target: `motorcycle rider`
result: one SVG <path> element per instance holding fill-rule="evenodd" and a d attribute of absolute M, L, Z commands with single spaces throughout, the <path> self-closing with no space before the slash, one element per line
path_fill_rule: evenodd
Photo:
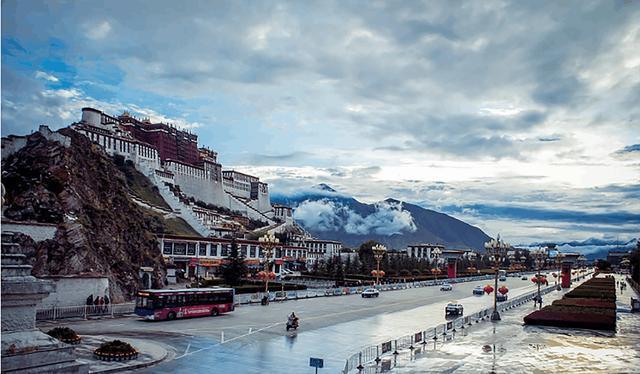
<path fill-rule="evenodd" d="M 298 318 L 293 311 L 290 316 L 289 314 L 288 321 L 288 325 L 293 327 L 298 325 Z"/>

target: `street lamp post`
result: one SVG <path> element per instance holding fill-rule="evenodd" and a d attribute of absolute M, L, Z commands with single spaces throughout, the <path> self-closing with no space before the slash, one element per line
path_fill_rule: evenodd
<path fill-rule="evenodd" d="M 540 289 L 541 281 L 541 277 L 540 270 L 543 263 L 544 265 L 547 254 L 545 250 L 541 248 L 536 249 L 538 250 L 532 250 L 531 253 L 534 258 L 534 261 L 536 265 L 537 270 L 537 274 L 536 278 L 537 282 L 537 298 L 536 303 L 540 303 L 539 304 L 540 309 L 542 305 L 541 298 Z"/>
<path fill-rule="evenodd" d="M 383 245 L 378 244 L 372 247 L 373 256 L 377 263 L 376 278 L 376 285 L 379 285 L 380 267 L 380 263 L 384 256 L 387 251 L 387 248 Z"/>
<path fill-rule="evenodd" d="M 258 239 L 263 250 L 265 266 L 265 294 L 268 295 L 268 287 L 270 275 L 271 274 L 269 261 L 274 249 L 279 245 L 279 239 L 272 234 L 268 233 Z"/>
<path fill-rule="evenodd" d="M 558 275 L 556 279 L 558 280 L 556 289 L 557 291 L 561 291 L 562 289 L 561 285 L 562 269 L 562 264 L 565 254 L 561 253 L 558 251 L 556 255 L 556 260 L 558 267 Z"/>
<path fill-rule="evenodd" d="M 435 270 L 436 270 L 434 273 L 436 277 L 435 279 L 437 285 L 437 276 L 439 275 L 440 271 L 439 259 L 441 254 L 442 254 L 442 250 L 439 248 L 435 248 L 432 252 L 433 258 L 434 256 L 434 261 L 436 266 Z"/>
<path fill-rule="evenodd" d="M 501 240 L 499 234 L 497 239 L 493 239 L 488 242 L 484 244 L 485 248 L 495 262 L 495 275 L 494 310 L 491 317 L 491 321 L 497 321 L 501 320 L 500 315 L 497 309 L 497 298 L 498 280 L 498 276 L 500 264 L 506 256 L 507 249 L 511 247 L 509 244 Z"/>

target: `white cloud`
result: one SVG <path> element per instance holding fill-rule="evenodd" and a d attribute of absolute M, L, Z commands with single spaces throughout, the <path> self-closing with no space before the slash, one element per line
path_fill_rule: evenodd
<path fill-rule="evenodd" d="M 294 218 L 302 222 L 306 228 L 316 231 L 338 231 L 343 230 L 347 233 L 360 235 L 375 234 L 388 236 L 405 232 L 414 232 L 416 227 L 410 212 L 403 210 L 400 203 L 381 202 L 375 205 L 375 211 L 367 215 L 360 215 L 341 203 L 325 199 L 312 201 L 306 200 L 294 209 Z"/>
<path fill-rule="evenodd" d="M 95 24 L 91 23 L 85 25 L 86 31 L 86 35 L 89 39 L 96 40 L 104 39 L 110 32 L 112 28 L 110 23 L 106 20 Z"/>
<path fill-rule="evenodd" d="M 52 82 L 58 82 L 59 80 L 58 78 L 53 75 L 47 73 L 42 71 L 37 71 L 35 75 L 35 77 L 39 79 L 43 79 Z"/>

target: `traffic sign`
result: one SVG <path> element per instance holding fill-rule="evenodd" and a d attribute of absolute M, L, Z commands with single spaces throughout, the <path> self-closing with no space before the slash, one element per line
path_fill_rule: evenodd
<path fill-rule="evenodd" d="M 311 357 L 310 360 L 310 366 L 316 368 L 316 374 L 318 368 L 323 368 L 323 359 L 319 358 L 315 358 Z"/>

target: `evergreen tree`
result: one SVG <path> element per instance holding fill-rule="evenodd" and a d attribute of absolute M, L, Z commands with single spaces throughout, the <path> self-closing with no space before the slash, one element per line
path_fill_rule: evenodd
<path fill-rule="evenodd" d="M 334 270 L 332 275 L 337 279 L 340 280 L 344 280 L 344 270 L 343 265 L 344 267 L 342 260 L 340 256 L 337 256 L 335 259 L 334 266 Z"/>
<path fill-rule="evenodd" d="M 228 263 L 224 266 L 223 271 L 223 276 L 225 283 L 231 286 L 235 286 L 240 284 L 243 277 L 245 277 L 248 271 L 248 270 L 244 261 L 244 254 L 239 253 L 238 248 L 235 237 L 233 237 L 231 241 L 231 248 L 230 253 L 228 257 Z"/>
<path fill-rule="evenodd" d="M 349 255 L 346 259 L 344 263 L 344 269 L 345 273 L 349 274 L 351 271 L 352 262 L 351 259 L 351 253 L 349 253 Z"/>

